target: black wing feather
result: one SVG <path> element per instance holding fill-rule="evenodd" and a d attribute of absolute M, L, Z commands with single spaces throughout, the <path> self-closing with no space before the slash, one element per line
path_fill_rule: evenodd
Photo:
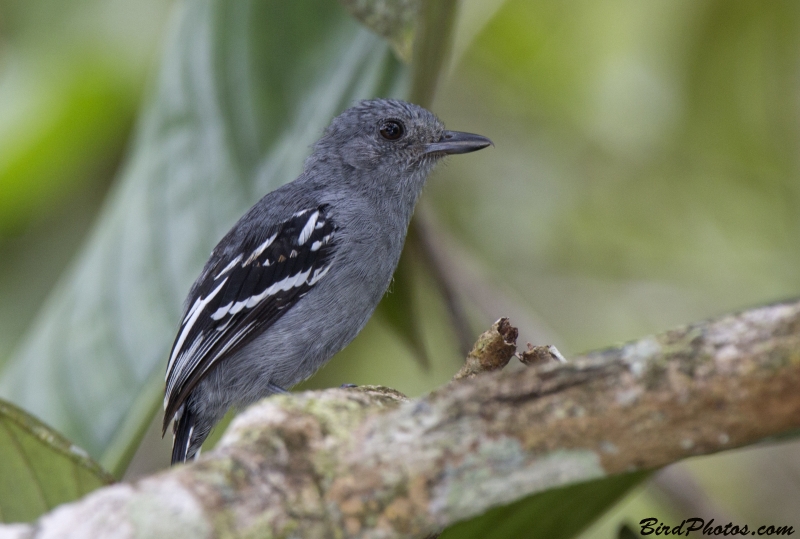
<path fill-rule="evenodd" d="M 327 205 L 298 212 L 256 241 L 247 242 L 246 251 L 219 261 L 210 271 L 206 271 L 191 293 L 180 329 L 173 345 L 167 370 L 166 383 L 164 430 L 194 388 L 214 365 L 239 349 L 272 325 L 322 278 L 330 267 L 335 246 L 334 238 L 336 227 L 327 214 Z"/>

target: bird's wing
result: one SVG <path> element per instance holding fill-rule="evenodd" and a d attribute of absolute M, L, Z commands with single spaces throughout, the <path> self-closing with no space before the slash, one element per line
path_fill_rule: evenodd
<path fill-rule="evenodd" d="M 256 241 L 247 242 L 242 252 L 218 260 L 214 267 L 207 268 L 190 293 L 185 314 L 171 351 L 166 376 L 164 430 L 192 390 L 214 365 L 266 330 L 326 275 L 331 267 L 335 245 L 335 226 L 322 205 L 300 211 L 264 234 Z"/>

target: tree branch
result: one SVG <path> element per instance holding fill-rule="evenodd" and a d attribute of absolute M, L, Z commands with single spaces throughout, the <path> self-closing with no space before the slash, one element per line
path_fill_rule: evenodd
<path fill-rule="evenodd" d="M 677 329 L 618 347 L 587 354 L 565 364 L 553 362 L 513 372 L 492 372 L 448 384 L 425 397 L 410 401 L 395 391 L 379 387 L 329 390 L 271 397 L 246 410 L 236 418 L 216 449 L 192 464 L 175 468 L 132 484 L 120 484 L 99 490 L 82 501 L 56 509 L 33 526 L 0 527 L 0 537 L 191 537 L 422 537 L 450 524 L 536 492 L 626 471 L 657 468 L 691 455 L 710 453 L 756 442 L 800 426 L 800 301 L 768 306 Z"/>

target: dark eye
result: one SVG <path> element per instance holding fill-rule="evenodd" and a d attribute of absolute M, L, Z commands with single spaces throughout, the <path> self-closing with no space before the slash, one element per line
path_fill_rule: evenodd
<path fill-rule="evenodd" d="M 402 137 L 405 131 L 404 127 L 402 123 L 396 120 L 388 120 L 381 123 L 379 131 L 382 137 L 388 140 L 396 140 Z"/>

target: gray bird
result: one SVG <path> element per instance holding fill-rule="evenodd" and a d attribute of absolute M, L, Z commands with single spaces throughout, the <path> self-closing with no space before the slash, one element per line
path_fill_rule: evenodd
<path fill-rule="evenodd" d="M 240 408 L 271 394 L 280 393 L 311 376 L 361 331 L 387 289 L 397 265 L 417 199 L 433 166 L 446 155 L 471 152 L 489 146 L 492 142 L 483 136 L 445 130 L 441 121 L 424 108 L 398 100 L 379 99 L 363 101 L 334 118 L 304 164 L 300 177 L 261 198 L 217 244 L 187 297 L 179 329 L 170 354 L 166 374 L 164 434 L 170 421 L 174 419 L 172 464 L 193 458 L 212 428 L 232 406 Z"/>

